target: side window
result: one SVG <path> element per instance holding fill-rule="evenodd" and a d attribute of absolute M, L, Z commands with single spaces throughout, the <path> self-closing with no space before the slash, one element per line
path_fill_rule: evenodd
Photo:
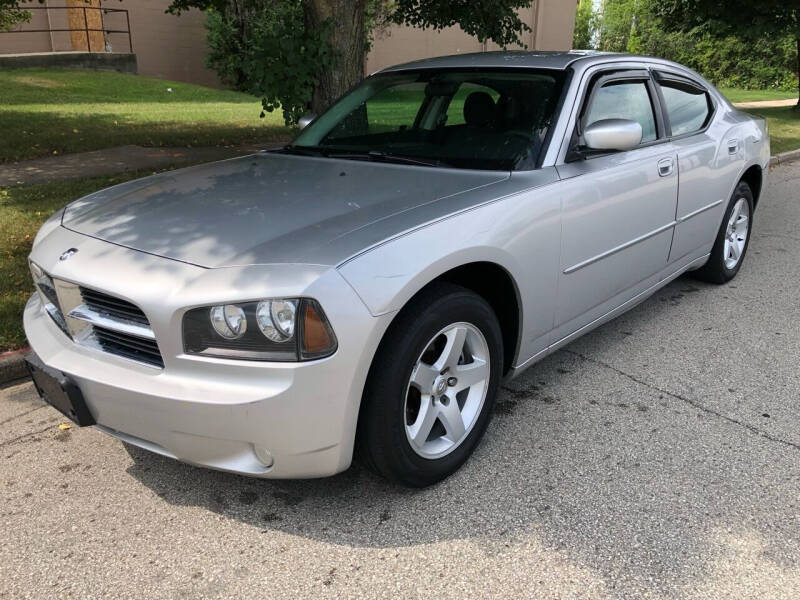
<path fill-rule="evenodd" d="M 656 123 L 652 104 L 646 83 L 642 81 L 612 81 L 602 86 L 594 95 L 586 113 L 585 124 L 589 125 L 599 120 L 612 119 L 625 119 L 637 121 L 641 124 L 643 133 L 642 142 L 646 143 L 657 139 Z"/>
<path fill-rule="evenodd" d="M 702 90 L 693 86 L 667 81 L 662 81 L 660 86 L 673 137 L 698 131 L 704 127 L 711 114 L 711 109 L 707 94 Z"/>

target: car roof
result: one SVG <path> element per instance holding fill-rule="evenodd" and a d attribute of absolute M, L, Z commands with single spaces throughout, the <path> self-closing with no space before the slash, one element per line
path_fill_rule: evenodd
<path fill-rule="evenodd" d="M 536 68 L 543 69 L 564 70 L 577 61 L 584 61 L 588 63 L 595 63 L 627 57 L 632 58 L 639 58 L 631 55 L 583 50 L 571 51 L 500 51 L 468 53 L 436 57 L 406 63 L 389 67 L 377 72 L 384 73 L 408 70 L 450 68 Z"/>

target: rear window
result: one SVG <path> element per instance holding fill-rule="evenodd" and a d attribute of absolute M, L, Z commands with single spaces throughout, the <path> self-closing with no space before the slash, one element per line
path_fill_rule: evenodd
<path fill-rule="evenodd" d="M 707 93 L 699 88 L 689 85 L 683 85 L 677 82 L 663 81 L 660 86 L 673 136 L 680 136 L 696 132 L 704 128 L 711 115 L 711 107 Z"/>

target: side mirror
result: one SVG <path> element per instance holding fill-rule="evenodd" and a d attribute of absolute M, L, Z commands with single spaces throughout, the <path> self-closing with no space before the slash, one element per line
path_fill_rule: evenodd
<path fill-rule="evenodd" d="M 306 127 L 315 119 L 316 119 L 317 115 L 313 113 L 307 113 L 301 117 L 298 121 L 298 126 L 300 130 L 304 129 Z"/>
<path fill-rule="evenodd" d="M 641 144 L 643 134 L 642 125 L 635 121 L 624 119 L 606 119 L 597 121 L 587 126 L 583 134 L 586 147 L 592 150 L 611 151 L 625 151 L 633 149 Z"/>

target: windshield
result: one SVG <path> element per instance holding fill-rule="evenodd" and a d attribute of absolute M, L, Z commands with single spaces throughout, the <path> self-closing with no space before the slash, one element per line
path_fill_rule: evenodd
<path fill-rule="evenodd" d="M 335 157 L 490 170 L 517 170 L 534 168 L 552 122 L 562 88 L 564 73 L 560 71 L 500 70 L 480 71 L 466 70 L 425 70 L 383 74 L 370 77 L 342 98 L 304 130 L 286 150 Z"/>

